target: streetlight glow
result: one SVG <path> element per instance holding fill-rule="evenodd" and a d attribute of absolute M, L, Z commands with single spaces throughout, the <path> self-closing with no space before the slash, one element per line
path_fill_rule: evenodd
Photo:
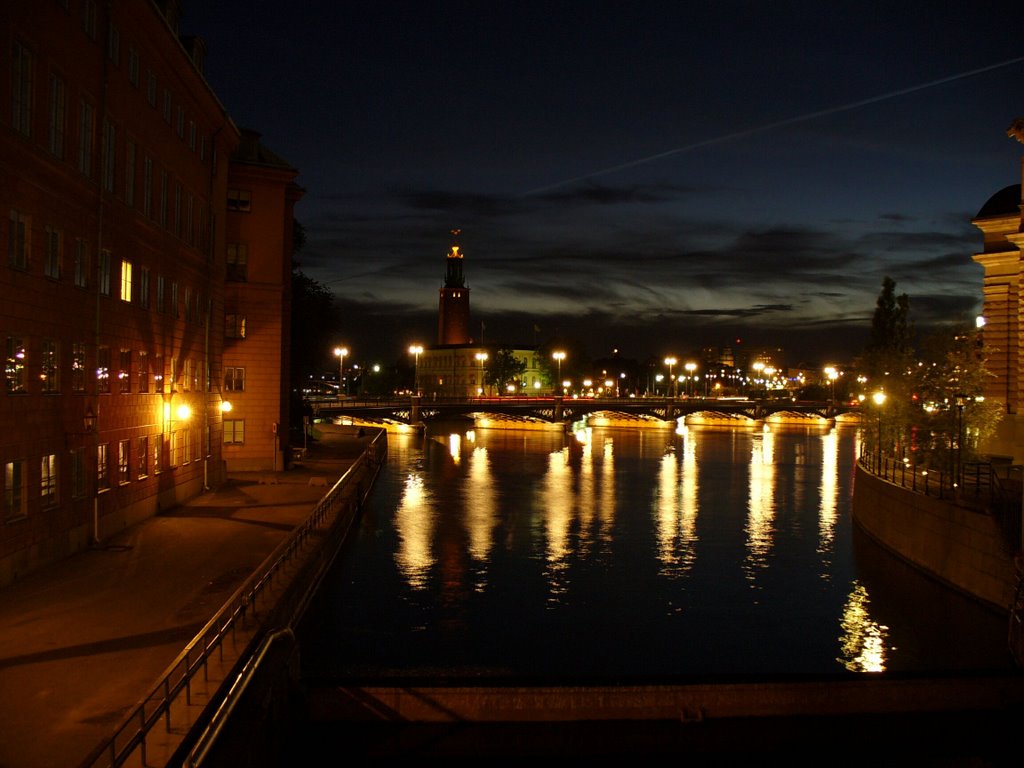
<path fill-rule="evenodd" d="M 557 364 L 557 379 L 561 381 L 561 363 L 565 358 L 567 354 L 563 351 L 558 351 L 552 352 L 552 357 L 556 360 Z"/>
<path fill-rule="evenodd" d="M 483 369 L 484 363 L 488 358 L 488 354 L 485 352 L 479 352 L 475 354 L 475 359 L 479 362 L 480 370 L 480 377 L 478 389 L 478 393 L 482 395 L 483 393 Z"/>
<path fill-rule="evenodd" d="M 674 365 L 679 361 L 673 356 L 669 356 L 664 359 L 665 365 L 667 365 L 669 369 L 669 377 L 672 382 L 672 391 L 671 396 L 674 397 L 675 395 L 675 380 L 673 376 L 673 369 Z"/>
<path fill-rule="evenodd" d="M 334 353 L 339 359 L 339 397 L 342 395 L 343 391 L 342 387 L 344 387 L 344 393 L 347 394 L 347 387 L 344 382 L 344 359 L 349 353 L 348 348 L 343 346 L 334 348 Z"/>
<path fill-rule="evenodd" d="M 414 386 L 415 394 L 419 396 L 419 387 L 418 364 L 419 355 L 424 351 L 422 345 L 414 344 L 409 347 L 409 353 L 414 355 Z"/>

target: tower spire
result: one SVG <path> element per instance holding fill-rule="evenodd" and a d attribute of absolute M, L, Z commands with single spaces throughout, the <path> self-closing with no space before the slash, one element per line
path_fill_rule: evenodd
<path fill-rule="evenodd" d="M 451 229 L 452 241 L 450 250 L 447 256 L 446 266 L 445 283 L 445 288 L 461 288 L 465 286 L 462 264 L 463 258 L 458 241 L 458 237 L 461 232 L 460 229 Z"/>
<path fill-rule="evenodd" d="M 451 229 L 452 243 L 446 259 L 446 266 L 444 284 L 440 291 L 439 303 L 438 344 L 465 344 L 471 342 L 469 327 L 470 320 L 469 301 L 469 290 L 466 286 L 463 270 L 464 258 L 458 240 L 461 229 Z"/>

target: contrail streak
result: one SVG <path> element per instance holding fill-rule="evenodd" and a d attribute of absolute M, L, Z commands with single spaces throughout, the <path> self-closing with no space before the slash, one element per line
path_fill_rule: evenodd
<path fill-rule="evenodd" d="M 792 125 L 822 117 L 852 110 L 876 103 L 970 77 L 1024 61 L 1024 57 L 1017 57 L 1006 61 L 898 90 L 885 94 L 842 105 L 821 110 L 708 139 L 643 158 L 628 162 L 528 191 L 525 195 L 540 194 L 573 183 L 627 169 L 705 147 L 723 143 L 781 127 Z"/>

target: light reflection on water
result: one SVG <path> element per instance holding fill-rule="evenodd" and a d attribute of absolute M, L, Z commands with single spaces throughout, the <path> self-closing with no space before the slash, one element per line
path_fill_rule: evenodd
<path fill-rule="evenodd" d="M 763 429 L 696 428 L 619 430 L 594 428 L 570 436 L 543 431 L 465 430 L 417 436 L 391 435 L 388 460 L 353 541 L 318 597 L 315 612 L 323 627 L 303 665 L 350 673 L 393 674 L 442 670 L 451 674 L 671 676 L 845 672 L 999 666 L 1004 660 L 998 640 L 990 637 L 1000 621 L 972 604 L 955 608 L 971 631 L 984 636 L 967 652 L 930 625 L 927 638 L 914 633 L 933 596 L 876 600 L 872 590 L 897 590 L 916 576 L 876 580 L 855 561 L 849 512 L 854 460 L 860 445 L 855 427 Z M 901 611 L 878 609 L 896 603 Z"/>

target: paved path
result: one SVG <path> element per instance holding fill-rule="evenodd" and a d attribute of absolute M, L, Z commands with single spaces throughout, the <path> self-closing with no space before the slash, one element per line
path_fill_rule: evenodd
<path fill-rule="evenodd" d="M 129 528 L 108 542 L 35 572 L 0 592 L 0 768 L 74 768 L 121 723 L 126 714 L 147 694 L 187 644 L 245 580 L 311 510 L 362 451 L 368 438 L 358 439 L 350 429 L 318 425 L 319 437 L 293 469 L 276 473 L 246 473 L 231 476 L 226 484 L 182 506 Z"/>

